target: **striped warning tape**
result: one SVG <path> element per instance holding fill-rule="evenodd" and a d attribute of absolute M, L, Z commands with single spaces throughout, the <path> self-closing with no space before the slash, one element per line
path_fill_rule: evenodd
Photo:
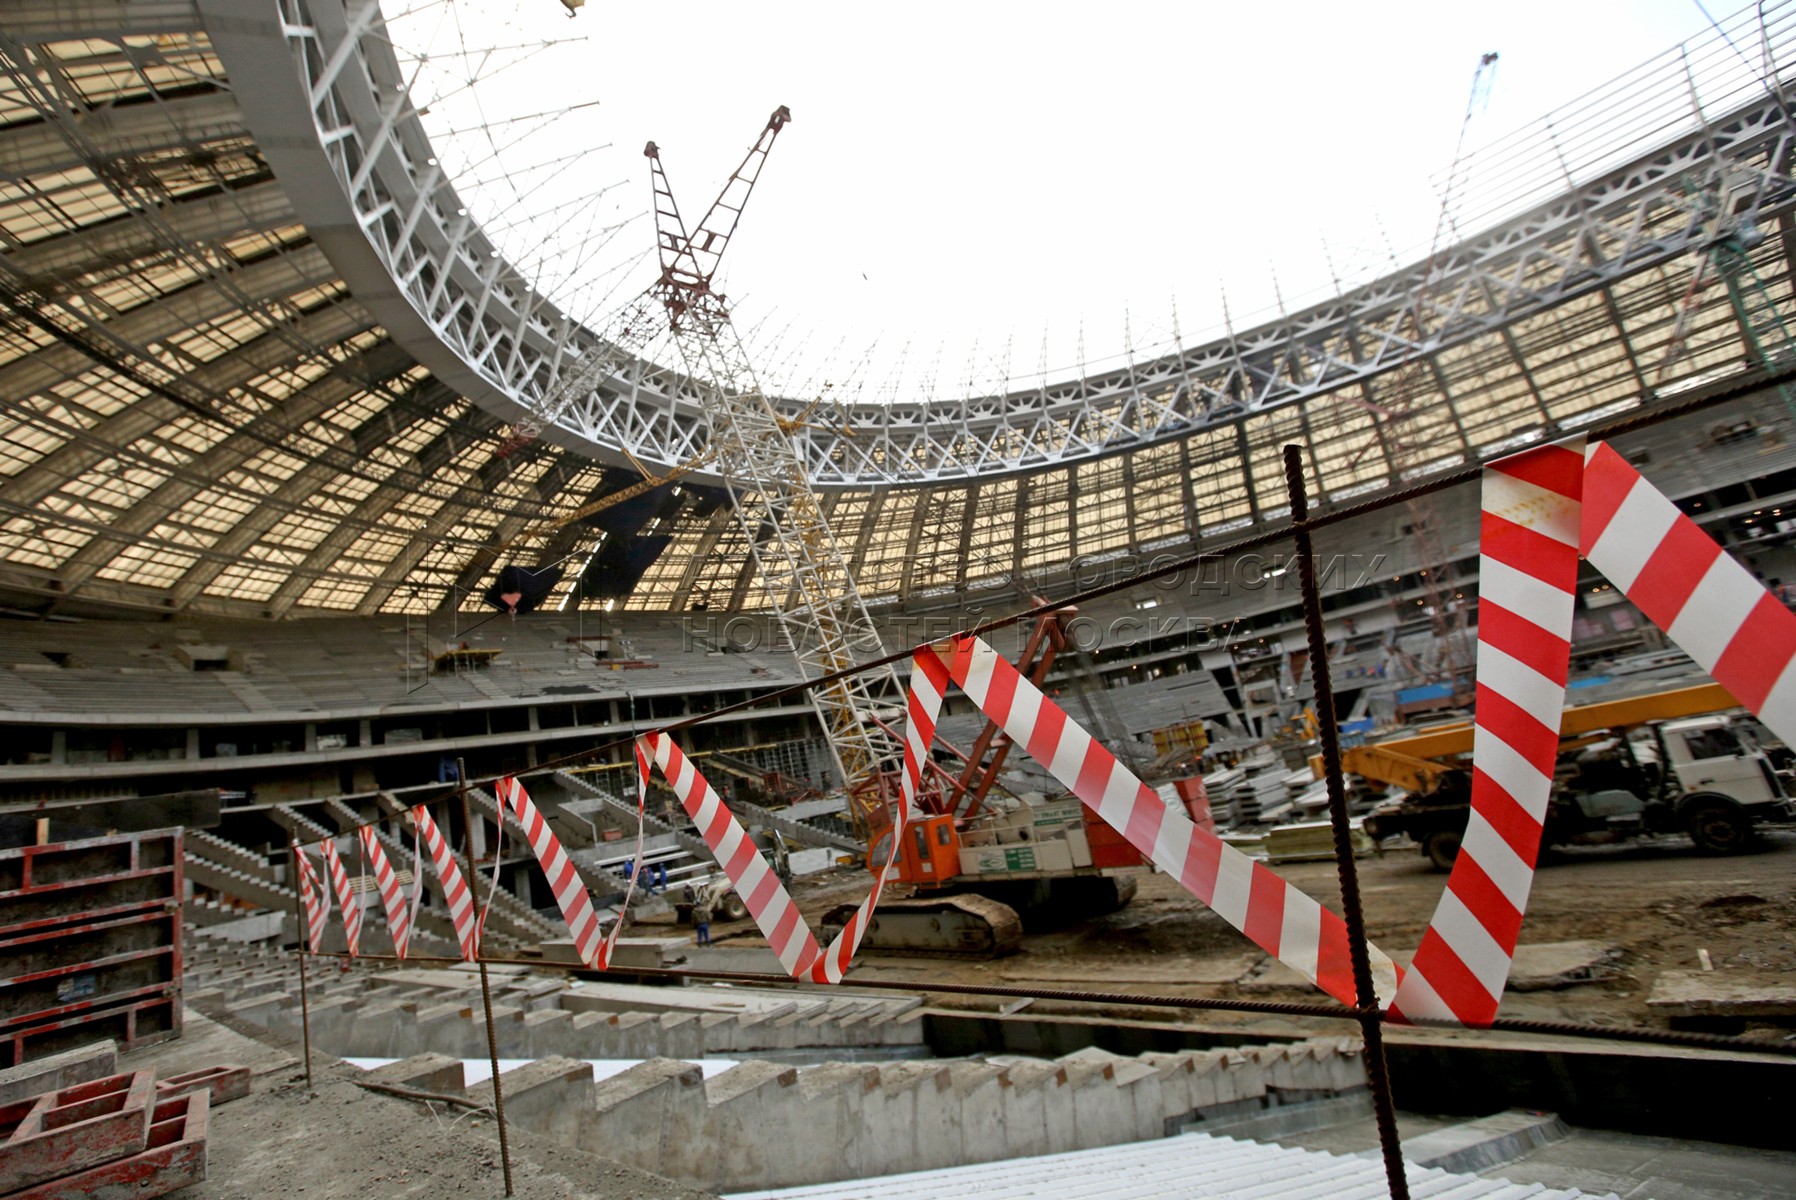
<path fill-rule="evenodd" d="M 347 950 L 352 957 L 359 953 L 359 942 L 362 920 L 362 913 L 359 899 L 354 893 L 334 840 L 327 838 L 319 843 L 343 918 Z"/>
<path fill-rule="evenodd" d="M 637 739 L 638 767 L 645 779 L 651 763 L 659 769 L 685 809 L 784 968 L 794 978 L 832 984 L 841 981 L 865 933 L 896 856 L 907 821 L 914 813 L 922 763 L 933 734 L 946 682 L 946 668 L 933 656 L 919 656 L 914 664 L 908 701 L 911 717 L 906 735 L 900 783 L 901 801 L 890 836 L 888 854 L 868 894 L 830 946 L 824 950 L 769 863 L 703 775 L 667 734 L 656 731 Z"/>
<path fill-rule="evenodd" d="M 372 825 L 363 825 L 358 831 L 362 852 L 372 867 L 387 919 L 396 957 L 402 959 L 406 957 L 412 927 L 404 893 Z M 414 877 L 414 888 L 421 886 L 421 882 Z"/>
<path fill-rule="evenodd" d="M 1480 587 L 1471 809 L 1461 849 L 1430 924 L 1397 992 L 1392 1011 L 1399 1018 L 1487 1025 L 1495 1016 L 1513 959 L 1551 794 L 1566 687 L 1577 575 L 1584 439 L 1578 438 L 1492 462 L 1482 476 Z"/>
<path fill-rule="evenodd" d="M 1785 740 L 1796 736 L 1796 616 L 1609 445 L 1576 439 L 1492 463 L 1485 473 L 1472 815 L 1446 891 L 1398 993 L 1395 1016 L 1483 1025 L 1495 1018 L 1518 939 L 1550 797 L 1566 684 L 1578 551 L 1735 698 Z"/>
<path fill-rule="evenodd" d="M 650 762 L 661 771 L 783 967 L 793 978 L 807 978 L 820 953 L 815 937 L 769 863 L 690 758 L 665 734 L 656 731 L 637 740 L 638 767 L 645 775 Z"/>
<path fill-rule="evenodd" d="M 470 890 L 443 835 L 426 807 L 420 804 L 411 810 L 416 829 L 422 837 L 433 867 L 438 875 L 464 960 L 472 962 L 477 958 L 481 932 L 475 918 Z"/>
<path fill-rule="evenodd" d="M 321 946 L 329 909 L 329 900 L 309 858 L 296 839 L 291 844 L 296 863 L 301 901 L 305 919 L 308 948 L 313 953 L 317 953 Z"/>
<path fill-rule="evenodd" d="M 574 941 L 579 960 L 592 968 L 607 969 L 623 922 L 621 918 L 614 922 L 609 936 L 602 936 L 599 920 L 584 882 L 556 836 L 519 781 L 507 776 L 497 783 L 495 790 L 503 807 L 510 809 L 524 830 L 526 838 L 543 871 Z M 630 889 L 634 888 L 634 871 Z"/>
<path fill-rule="evenodd" d="M 982 640 L 966 637 L 949 646 L 946 659 L 932 646 L 914 655 L 902 776 L 903 808 L 894 824 L 893 853 L 914 810 L 921 769 L 949 682 L 959 683 L 980 708 L 1136 847 L 1271 952 L 1345 1002 L 1354 1002 L 1343 921 L 1318 903 L 1174 811 Z M 659 766 L 787 971 L 820 982 L 840 982 L 860 941 L 892 864 L 889 856 L 870 894 L 829 951 L 819 951 L 815 939 L 765 859 L 695 766 L 664 733 L 641 737 L 639 756 Z M 1373 949 L 1374 973 L 1382 1001 L 1395 992 L 1398 971 L 1387 956 Z"/>
<path fill-rule="evenodd" d="M 1796 740 L 1796 617 L 1607 445 L 1573 439 L 1494 462 L 1485 472 L 1481 522 L 1480 612 L 1471 814 L 1459 857 L 1409 972 L 1402 971 L 1377 947 L 1369 946 L 1378 1001 L 1400 1019 L 1489 1025 L 1504 992 L 1531 886 L 1559 748 L 1579 550 L 1679 645 L 1783 739 Z M 949 680 L 1123 838 L 1260 946 L 1344 1003 L 1355 1003 L 1343 921 L 1332 912 L 1171 808 L 986 643 L 968 636 L 915 654 L 905 754 L 904 809 L 892 830 L 894 847 L 914 809 L 920 769 Z M 890 858 L 852 926 L 822 953 L 785 890 L 713 789 L 667 735 L 657 731 L 638 739 L 639 766 L 659 766 L 788 972 L 837 983 L 852 957 L 891 865 Z"/>
<path fill-rule="evenodd" d="M 1796 673 L 1789 668 L 1796 657 L 1796 616 L 1767 591 L 1745 566 L 1728 554 L 1606 443 L 1595 443 L 1587 453 L 1580 545 L 1588 560 L 1699 665 L 1778 736 L 1796 745 Z"/>
<path fill-rule="evenodd" d="M 980 710 L 1143 855 L 1262 948 L 1344 1003 L 1356 1003 L 1344 920 L 1258 862 L 1195 825 L 1183 811 L 1169 805 L 982 639 L 962 636 L 949 646 L 948 673 Z M 1387 1004 L 1396 991 L 1399 970 L 1383 951 L 1370 946 L 1374 985 L 1381 1005 Z"/>

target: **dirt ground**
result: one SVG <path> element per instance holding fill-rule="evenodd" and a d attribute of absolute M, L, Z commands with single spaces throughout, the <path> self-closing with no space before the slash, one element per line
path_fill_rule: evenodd
<path fill-rule="evenodd" d="M 1645 1004 L 1660 971 L 1701 971 L 1700 950 L 1707 950 L 1714 970 L 1742 980 L 1787 986 L 1796 975 L 1796 832 L 1777 832 L 1755 853 L 1722 858 L 1699 855 L 1684 839 L 1562 852 L 1539 868 L 1521 936 L 1522 945 L 1590 940 L 1612 949 L 1593 981 L 1556 989 L 1508 992 L 1500 1011 L 1507 1017 L 1665 1027 L 1665 1017 Z M 1321 995 L 1279 966 L 1165 875 L 1143 871 L 1137 898 L 1120 911 L 1047 931 L 1029 932 L 1018 955 L 987 963 L 866 953 L 856 972 L 917 982 L 994 983 L 1288 1001 L 1317 1000 Z M 1447 880 L 1412 848 L 1358 860 L 1360 884 L 1371 939 L 1403 962 L 1418 944 Z M 797 898 L 808 919 L 865 893 L 866 876 L 838 871 L 798 883 Z M 1333 861 L 1279 865 L 1278 873 L 1338 912 L 1341 908 Z M 741 923 L 726 931 L 732 945 L 757 940 L 753 926 Z M 1768 1027 L 1750 1030 L 1758 1036 L 1783 1038 L 1790 1031 Z M 1204 1013 L 1204 1023 L 1228 1022 L 1227 1014 Z M 945 1004 L 967 1006 L 967 1002 L 944 996 Z"/>
<path fill-rule="evenodd" d="M 379 1095 L 354 1085 L 363 1072 L 321 1053 L 314 1055 L 314 1086 L 308 1089 L 296 1046 L 286 1039 L 235 1022 L 222 1013 L 213 1018 L 189 1009 L 183 1037 L 123 1055 L 121 1069 L 153 1069 L 162 1077 L 223 1062 L 251 1067 L 251 1095 L 214 1109 L 208 1121 L 208 1181 L 178 1193 L 185 1200 L 366 1200 L 370 1198 L 490 1198 L 504 1194 L 495 1125 L 486 1116 Z M 513 1125 L 509 1130 L 515 1190 L 520 1200 L 706 1200 L 707 1195 L 599 1156 L 561 1146 Z"/>

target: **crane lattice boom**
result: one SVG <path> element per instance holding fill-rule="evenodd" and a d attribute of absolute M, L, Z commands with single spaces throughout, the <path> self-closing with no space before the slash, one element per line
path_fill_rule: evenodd
<path fill-rule="evenodd" d="M 884 648 L 830 527 L 789 429 L 760 387 L 745 348 L 730 319 L 726 298 L 712 287 L 714 275 L 774 140 L 791 117 L 784 105 L 776 110 L 691 237 L 687 233 L 654 142 L 648 144 L 662 272 L 648 293 L 662 304 L 673 340 L 702 399 L 710 428 L 709 450 L 728 489 L 770 604 L 808 677 L 832 673 L 883 656 Z M 811 693 L 850 793 L 876 823 L 886 810 L 874 787 L 883 765 L 896 762 L 903 748 L 877 718 L 902 712 L 902 690 L 890 667 L 838 680 Z"/>

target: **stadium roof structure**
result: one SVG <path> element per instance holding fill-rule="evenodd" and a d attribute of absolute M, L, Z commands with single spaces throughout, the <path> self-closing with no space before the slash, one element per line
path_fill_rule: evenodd
<path fill-rule="evenodd" d="M 502 454 L 513 423 L 538 406 L 597 336 L 560 312 L 485 240 L 435 166 L 373 0 L 20 0 L 0 27 L 0 603 L 31 612 L 253 616 L 432 611 L 475 603 L 496 562 L 572 563 L 549 602 L 661 609 L 760 607 L 746 543 L 717 481 L 699 473 L 588 520 L 566 521 L 581 506 L 701 451 L 707 430 L 692 382 L 650 361 L 596 383 L 536 442 Z M 1755 283 L 1772 313 L 1789 311 L 1796 248 L 1790 158 L 1796 120 L 1784 98 L 1796 3 L 1747 12 L 1470 158 L 1453 213 L 1456 238 L 1432 258 L 1260 327 L 1103 374 L 1006 394 L 854 406 L 794 434 L 866 597 L 909 595 L 1003 575 L 1063 570 L 1075 557 L 1180 549 L 1283 515 L 1282 444 L 1305 444 L 1325 508 L 1753 370 L 1768 353 L 1747 312 L 1692 286 L 1720 222 L 1743 218 Z"/>

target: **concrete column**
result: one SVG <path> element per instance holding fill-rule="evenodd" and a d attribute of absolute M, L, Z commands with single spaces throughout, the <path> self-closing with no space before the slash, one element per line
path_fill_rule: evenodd
<path fill-rule="evenodd" d="M 408 1057 L 369 1072 L 367 1078 L 371 1081 L 417 1090 L 452 1094 L 462 1091 L 464 1084 L 464 1073 L 462 1061 L 441 1054 L 426 1053 Z"/>
<path fill-rule="evenodd" d="M 501 1076 L 507 1119 L 565 1146 L 579 1146 L 587 1116 L 594 1108 L 594 1086 L 591 1067 L 583 1061 L 551 1056 L 505 1072 Z M 468 1095 L 479 1103 L 491 1104 L 494 1095 L 490 1079 L 467 1089 Z"/>
<path fill-rule="evenodd" d="M 789 1177 L 781 1186 L 795 1186 L 866 1177 L 875 1174 L 869 1164 L 882 1160 L 875 1147 L 885 1134 L 878 1066 L 864 1063 L 831 1063 L 800 1071 L 799 1086 L 808 1119 L 803 1145 L 834 1147 L 834 1154 L 794 1154 L 788 1164 Z"/>
<path fill-rule="evenodd" d="M 707 1106 L 705 1082 L 698 1066 L 669 1059 L 649 1059 L 601 1083 L 595 1088 L 592 1106 L 585 1111 L 586 1128 L 581 1143 L 605 1147 L 606 1153 L 691 1186 L 699 1186 L 699 1175 L 709 1176 L 723 1165 L 716 1161 L 722 1156 L 704 1140 Z"/>
<path fill-rule="evenodd" d="M 711 1175 L 699 1185 L 718 1191 L 778 1187 L 790 1180 L 792 1160 L 809 1154 L 828 1154 L 828 1148 L 810 1138 L 807 1103 L 798 1084 L 798 1070 L 786 1064 L 767 1060 L 750 1060 L 710 1079 L 705 1086 L 707 1105 L 703 1144 L 710 1148 Z"/>

